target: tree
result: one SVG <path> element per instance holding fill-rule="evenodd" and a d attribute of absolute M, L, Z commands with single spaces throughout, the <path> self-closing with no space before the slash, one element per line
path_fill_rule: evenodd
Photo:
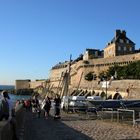
<path fill-rule="evenodd" d="M 126 66 L 120 66 L 116 65 L 112 67 L 109 68 L 107 72 L 107 76 L 115 75 L 114 74 L 116 70 L 117 74 L 117 78 L 120 79 L 124 78 L 125 79 L 140 79 L 140 61 L 135 61 L 137 62 L 133 62 L 129 64 Z"/>
<path fill-rule="evenodd" d="M 94 80 L 93 79 L 93 73 L 91 72 L 87 73 L 85 76 L 85 80 L 90 81 Z"/>

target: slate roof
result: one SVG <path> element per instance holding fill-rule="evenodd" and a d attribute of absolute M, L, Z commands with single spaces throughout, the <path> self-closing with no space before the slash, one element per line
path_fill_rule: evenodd
<path fill-rule="evenodd" d="M 126 39 L 124 40 L 129 40 L 129 43 L 134 45 L 136 44 L 127 37 L 123 38 L 125 37 L 122 37 L 121 33 L 119 36 L 117 36 L 116 40 L 115 37 L 111 40 L 111 43 L 119 42 L 119 39 L 124 39 L 122 40 Z"/>
<path fill-rule="evenodd" d="M 114 43 L 119 42 L 119 39 L 125 40 L 123 41 L 129 40 L 129 43 L 133 45 L 135 45 L 135 43 L 127 37 L 126 38 L 126 34 L 125 37 L 121 31 L 116 37 L 112 37 L 114 38 L 108 43 L 110 44 Z M 109 46 L 107 45 L 105 48 L 107 48 Z M 126 42 L 125 41 L 125 43 L 126 43 Z"/>

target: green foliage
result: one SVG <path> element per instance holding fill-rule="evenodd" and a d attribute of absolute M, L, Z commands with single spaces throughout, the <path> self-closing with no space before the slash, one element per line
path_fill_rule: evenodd
<path fill-rule="evenodd" d="M 100 72 L 98 77 L 101 79 L 101 82 L 106 74 L 107 76 L 107 73 L 103 71 L 101 73 Z"/>
<path fill-rule="evenodd" d="M 123 79 L 121 78 L 126 79 L 140 79 L 140 61 L 135 61 L 137 62 L 133 62 L 129 64 L 126 66 L 121 66 L 115 65 L 114 67 L 110 67 L 108 71 L 107 72 L 108 77 L 109 76 L 114 75 L 115 71 L 117 72 L 117 79 Z"/>
<path fill-rule="evenodd" d="M 89 61 L 85 60 L 82 62 L 85 64 L 89 64 Z"/>
<path fill-rule="evenodd" d="M 94 80 L 93 79 L 93 75 L 92 72 L 89 72 L 89 73 L 85 75 L 85 80 L 90 81 Z"/>

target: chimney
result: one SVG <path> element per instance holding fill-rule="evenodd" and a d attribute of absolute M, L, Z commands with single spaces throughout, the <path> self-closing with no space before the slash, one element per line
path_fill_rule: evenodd
<path fill-rule="evenodd" d="M 126 37 L 126 31 L 124 30 L 122 30 L 122 33 L 123 37 Z"/>
<path fill-rule="evenodd" d="M 115 38 L 117 38 L 117 36 L 119 36 L 121 32 L 121 30 L 116 30 L 115 34 Z"/>

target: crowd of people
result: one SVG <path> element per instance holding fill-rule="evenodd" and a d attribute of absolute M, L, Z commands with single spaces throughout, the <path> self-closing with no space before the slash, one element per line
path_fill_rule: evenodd
<path fill-rule="evenodd" d="M 24 110 L 32 112 L 33 116 L 33 117 L 37 117 L 40 118 L 41 116 L 47 119 L 49 118 L 50 114 L 50 109 L 53 108 L 54 110 L 54 115 L 53 113 L 54 119 L 60 119 L 60 106 L 61 100 L 59 96 L 60 95 L 55 95 L 57 96 L 53 99 L 50 99 L 47 95 L 43 100 L 39 100 L 39 96 L 38 95 L 34 96 L 29 99 L 23 100 L 24 99 L 18 100 L 17 100 L 15 104 L 12 103 L 9 96 L 7 90 L 6 92 L 5 90 L 1 92 L 0 101 L 0 121 L 6 120 L 4 121 L 9 121 L 13 129 L 13 133 L 14 133 L 13 137 L 14 140 L 18 140 L 16 126 L 16 115 L 15 111 L 18 107 L 23 106 Z"/>
<path fill-rule="evenodd" d="M 15 130 L 15 112 L 16 108 L 18 108 L 21 104 L 25 110 L 26 111 L 31 111 L 33 115 L 34 116 L 40 118 L 42 114 L 46 119 L 48 119 L 50 115 L 50 110 L 53 105 L 54 111 L 54 118 L 60 118 L 60 105 L 61 101 L 59 95 L 55 95 L 57 96 L 53 99 L 50 99 L 47 95 L 43 100 L 39 100 L 39 96 L 38 95 L 34 96 L 29 99 L 23 100 L 24 99 L 18 100 L 17 100 L 15 104 L 12 103 L 9 96 L 7 91 L 5 90 L 1 92 L 0 97 L 0 121 L 4 121 L 2 120 L 9 121 L 12 125 L 13 129 Z M 15 133 L 14 138 L 14 140 L 18 140 L 17 135 L 16 137 L 16 132 L 13 133 Z"/>
<path fill-rule="evenodd" d="M 54 118 L 60 118 L 60 108 L 61 100 L 59 96 L 60 95 L 56 95 L 56 96 L 53 100 L 52 98 L 50 99 L 47 95 L 43 100 L 39 100 L 39 96 L 37 95 L 32 97 L 32 98 L 24 100 L 23 99 L 19 100 L 16 101 L 15 105 L 11 104 L 10 98 L 7 91 L 5 90 L 1 92 L 0 107 L 0 121 L 5 120 L 9 120 L 13 117 L 11 116 L 16 114 L 14 114 L 14 110 L 20 105 L 22 105 L 25 109 L 27 111 L 32 111 L 33 114 L 35 114 L 35 116 L 40 117 L 41 115 L 42 114 L 47 120 L 50 114 L 50 110 L 52 106 L 54 110 Z"/>
<path fill-rule="evenodd" d="M 32 110 L 32 113 L 34 114 L 38 114 L 37 115 L 39 118 L 41 114 L 42 113 L 45 118 L 46 118 L 47 120 L 50 115 L 50 110 L 52 106 L 54 109 L 54 118 L 59 117 L 60 119 L 60 108 L 61 100 L 59 96 L 60 95 L 55 95 L 57 96 L 53 99 L 51 99 L 47 96 L 42 100 L 40 101 L 38 98 L 38 96 L 35 96 L 31 99 L 29 108 L 33 109 Z M 25 108 L 27 108 L 26 105 L 25 103 Z"/>

